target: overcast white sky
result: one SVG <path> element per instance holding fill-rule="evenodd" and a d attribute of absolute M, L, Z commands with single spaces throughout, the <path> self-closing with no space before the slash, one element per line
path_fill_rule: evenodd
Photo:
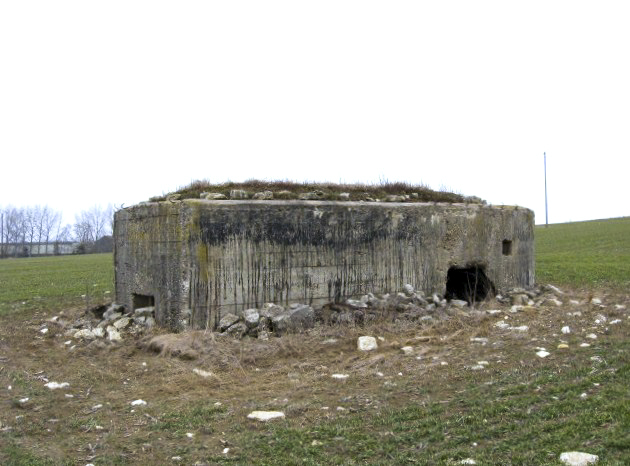
<path fill-rule="evenodd" d="M 74 213 L 97 204 L 130 205 L 203 178 L 216 182 L 254 179 L 346 182 L 408 181 L 482 197 L 494 204 L 518 204 L 535 210 L 538 224 L 545 221 L 543 152 L 547 152 L 550 223 L 630 215 L 628 192 L 630 141 L 630 3 L 626 1 L 346 1 L 155 1 L 55 1 L 0 1 L 0 206 L 46 204 L 64 212 L 66 222 L 74 221 Z"/>

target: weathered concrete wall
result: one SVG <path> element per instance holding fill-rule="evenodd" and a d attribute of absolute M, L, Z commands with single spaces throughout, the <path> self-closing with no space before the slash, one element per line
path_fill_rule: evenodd
<path fill-rule="evenodd" d="M 332 202 L 320 201 L 226 201 L 186 200 L 137 205 L 117 212 L 115 220 L 116 301 L 131 308 L 146 304 L 146 297 L 154 298 L 158 323 L 175 327 L 189 308 L 192 312 L 191 325 L 196 328 L 213 328 L 225 312 L 261 306 L 264 302 L 318 304 L 366 294 L 399 291 L 407 282 L 428 293 L 445 293 L 449 268 L 477 266 L 483 270 L 498 292 L 511 287 L 527 287 L 534 284 L 534 213 L 524 208 L 452 204 Z"/>

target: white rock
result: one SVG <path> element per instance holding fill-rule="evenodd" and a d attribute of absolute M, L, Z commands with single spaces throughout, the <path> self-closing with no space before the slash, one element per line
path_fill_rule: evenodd
<path fill-rule="evenodd" d="M 404 293 L 410 296 L 414 294 L 414 287 L 410 284 L 405 284 L 403 287 L 403 289 Z"/>
<path fill-rule="evenodd" d="M 131 406 L 146 406 L 147 404 L 147 402 L 141 399 L 139 399 L 131 402 Z"/>
<path fill-rule="evenodd" d="M 524 308 L 524 306 L 520 305 L 514 305 L 510 308 L 510 312 L 513 313 L 522 312 Z"/>
<path fill-rule="evenodd" d="M 543 350 L 539 351 L 535 354 L 541 358 L 544 358 L 551 354 L 550 353 L 546 351 Z"/>
<path fill-rule="evenodd" d="M 127 327 L 131 324 L 131 319 L 128 317 L 122 317 L 114 322 L 113 325 L 117 330 L 125 329 Z"/>
<path fill-rule="evenodd" d="M 256 420 L 261 421 L 267 421 L 275 419 L 284 418 L 285 416 L 284 412 L 274 411 L 252 411 L 247 417 L 247 418 Z"/>
<path fill-rule="evenodd" d="M 610 325 L 614 325 L 618 324 L 622 322 L 620 319 L 615 319 L 609 322 Z"/>
<path fill-rule="evenodd" d="M 471 370 L 481 370 L 485 369 L 485 366 L 483 365 L 475 365 L 470 367 Z"/>
<path fill-rule="evenodd" d="M 19 403 L 23 404 L 29 401 L 29 398 L 28 397 L 24 397 L 26 398 L 19 399 Z"/>
<path fill-rule="evenodd" d="M 468 301 L 458 300 L 454 299 L 456 300 L 451 300 L 450 304 L 460 309 L 468 306 Z"/>
<path fill-rule="evenodd" d="M 575 300 L 571 300 L 569 301 L 571 305 L 579 305 L 580 303 L 579 301 Z"/>
<path fill-rule="evenodd" d="M 615 304 L 615 309 L 619 311 L 624 310 L 626 309 L 626 305 L 621 305 L 617 304 L 616 306 Z"/>
<path fill-rule="evenodd" d="M 580 396 L 581 399 L 583 399 L 587 398 L 588 394 L 587 396 L 587 393 L 582 393 Z"/>
<path fill-rule="evenodd" d="M 103 338 L 105 335 L 105 329 L 101 327 L 97 327 L 92 330 L 94 336 L 98 338 Z"/>
<path fill-rule="evenodd" d="M 597 339 L 597 335 L 593 333 L 586 335 L 586 338 L 593 339 Z"/>
<path fill-rule="evenodd" d="M 488 343 L 488 339 L 487 338 L 483 338 L 477 337 L 475 338 L 470 338 L 470 342 L 481 343 L 482 345 L 486 345 Z"/>
<path fill-rule="evenodd" d="M 46 384 L 45 383 L 45 387 L 49 388 L 51 390 L 60 389 L 64 388 L 69 387 L 69 383 L 65 382 L 61 383 L 58 383 L 53 381 Z"/>
<path fill-rule="evenodd" d="M 193 372 L 196 374 L 202 377 L 207 378 L 213 376 L 213 373 L 201 369 L 195 368 L 194 367 Z"/>
<path fill-rule="evenodd" d="M 513 327 L 509 327 L 510 330 L 522 332 L 527 332 L 529 329 L 529 327 L 525 325 L 521 326 Z"/>
<path fill-rule="evenodd" d="M 561 331 L 563 334 L 567 334 L 571 333 L 570 328 L 569 326 L 563 326 L 561 330 Z"/>
<path fill-rule="evenodd" d="M 332 374 L 332 378 L 340 380 L 344 380 L 348 378 L 350 376 L 347 374 Z"/>
<path fill-rule="evenodd" d="M 378 347 L 377 343 L 376 338 L 375 338 L 371 336 L 362 336 L 358 338 L 358 349 L 361 351 L 369 351 L 376 350 Z"/>
<path fill-rule="evenodd" d="M 510 328 L 510 325 L 503 321 L 500 321 L 494 324 L 494 325 L 499 328 L 504 329 Z"/>
<path fill-rule="evenodd" d="M 592 298 L 591 300 L 591 304 L 597 305 L 601 305 L 602 304 L 602 300 L 598 298 Z"/>
<path fill-rule="evenodd" d="M 494 315 L 498 314 L 502 312 L 501 310 L 487 310 L 489 311 L 485 311 L 490 315 Z"/>
<path fill-rule="evenodd" d="M 95 336 L 92 330 L 88 329 L 81 329 L 74 333 L 73 337 L 76 339 L 93 339 L 96 337 Z"/>
<path fill-rule="evenodd" d="M 459 463 L 459 464 L 466 465 L 475 465 L 477 464 L 475 460 L 470 458 L 466 458 L 468 459 L 461 460 Z"/>
<path fill-rule="evenodd" d="M 584 343 L 580 344 L 580 347 L 590 347 L 591 345 L 587 343 Z"/>
<path fill-rule="evenodd" d="M 40 331 L 40 333 L 44 334 L 48 333 L 49 329 L 47 328 L 42 328 Z"/>
<path fill-rule="evenodd" d="M 230 448 L 223 448 L 225 449 L 221 452 L 224 454 L 228 454 L 230 450 Z"/>
<path fill-rule="evenodd" d="M 118 341 L 122 340 L 122 337 L 116 328 L 110 325 L 107 328 L 108 339 L 111 341 Z"/>
<path fill-rule="evenodd" d="M 186 436 L 191 439 L 195 436 L 194 435 L 193 433 L 186 433 Z"/>
<path fill-rule="evenodd" d="M 549 284 L 550 285 L 546 285 L 546 287 L 548 290 L 558 294 L 563 294 L 565 293 L 558 288 L 553 285 Z"/>
<path fill-rule="evenodd" d="M 552 299 L 547 300 L 556 306 L 559 307 L 563 305 L 562 301 L 561 301 L 556 298 L 552 298 Z"/>
<path fill-rule="evenodd" d="M 596 463 L 599 459 L 597 455 L 579 452 L 564 452 L 559 456 L 560 461 L 569 466 L 585 466 Z"/>
<path fill-rule="evenodd" d="M 406 347 L 402 347 L 401 350 L 405 355 L 409 355 L 413 354 L 414 348 L 411 346 L 404 346 Z"/>

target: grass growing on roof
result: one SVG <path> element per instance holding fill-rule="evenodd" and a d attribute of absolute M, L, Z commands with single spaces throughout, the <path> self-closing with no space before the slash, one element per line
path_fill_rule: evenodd
<path fill-rule="evenodd" d="M 319 183 L 315 182 L 271 181 L 257 180 L 253 179 L 242 182 L 234 182 L 230 181 L 217 184 L 204 180 L 194 181 L 189 185 L 176 190 L 173 194 L 180 194 L 182 199 L 199 198 L 202 192 L 211 192 L 220 193 L 229 196 L 231 190 L 243 190 L 248 192 L 250 196 L 256 192 L 269 191 L 276 193 L 283 191 L 289 192 L 285 199 L 297 199 L 301 193 L 319 191 L 323 200 L 339 200 L 339 193 L 346 192 L 350 194 L 350 200 L 362 200 L 368 197 L 380 199 L 390 195 L 418 195 L 408 200 L 412 202 L 440 202 L 451 203 L 466 202 L 467 198 L 459 194 L 443 191 L 435 191 L 423 185 L 415 185 L 403 182 L 392 182 L 386 181 L 373 184 L 339 184 L 327 182 Z M 152 201 L 166 200 L 166 195 L 151 198 Z"/>

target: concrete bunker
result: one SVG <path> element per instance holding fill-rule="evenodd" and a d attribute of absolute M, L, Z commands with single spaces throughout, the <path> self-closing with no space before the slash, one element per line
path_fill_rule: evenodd
<path fill-rule="evenodd" d="M 192 329 L 216 328 L 222 315 L 262 306 L 270 302 L 286 306 L 299 303 L 315 306 L 357 298 L 368 293 L 396 293 L 407 283 L 428 294 L 437 293 L 450 299 L 457 298 L 472 302 L 515 287 L 527 288 L 534 284 L 534 217 L 532 211 L 519 207 L 456 203 L 324 201 L 296 200 L 171 200 L 148 202 L 120 210 L 114 217 L 116 301 L 131 310 L 154 304 L 157 324 L 177 329 L 185 321 Z"/>

